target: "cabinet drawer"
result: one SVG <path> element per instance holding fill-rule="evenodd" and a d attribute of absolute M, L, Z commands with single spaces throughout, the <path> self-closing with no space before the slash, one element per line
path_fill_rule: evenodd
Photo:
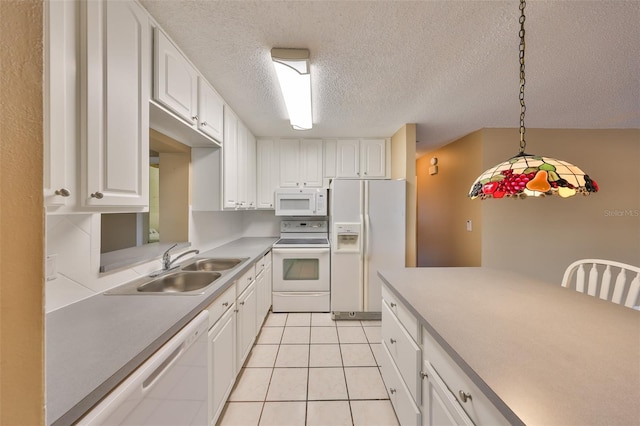
<path fill-rule="evenodd" d="M 236 293 L 238 297 L 253 281 L 254 281 L 255 277 L 255 263 L 238 279 Z"/>
<path fill-rule="evenodd" d="M 387 287 L 383 285 L 382 290 L 382 297 L 384 301 L 386 301 L 390 309 L 411 336 L 415 342 L 420 342 L 420 327 L 416 318 L 398 299 Z"/>
<path fill-rule="evenodd" d="M 422 343 L 425 362 L 428 362 L 438 374 L 444 383 L 474 423 L 478 425 L 508 425 L 509 423 L 498 410 L 453 360 L 449 356 L 444 350 L 424 328 L 422 331 Z M 465 393 L 468 398 L 463 398 Z"/>
<path fill-rule="evenodd" d="M 224 313 L 234 302 L 236 298 L 236 283 L 234 283 L 228 288 L 211 303 L 207 308 L 209 312 L 209 328 L 211 328 L 221 317 Z"/>
<path fill-rule="evenodd" d="M 420 397 L 421 385 L 419 375 L 422 359 L 421 350 L 397 319 L 390 309 L 386 302 L 382 302 L 382 328 L 381 332 L 383 341 L 399 370 L 414 400 L 420 402 Z"/>
<path fill-rule="evenodd" d="M 420 425 L 421 414 L 410 393 L 404 383 L 391 355 L 384 344 L 382 346 L 383 352 L 381 362 L 381 371 L 386 388 L 400 424 L 403 426 L 412 425 Z"/>

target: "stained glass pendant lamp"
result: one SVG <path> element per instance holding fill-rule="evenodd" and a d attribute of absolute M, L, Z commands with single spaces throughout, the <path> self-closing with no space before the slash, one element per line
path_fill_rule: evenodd
<path fill-rule="evenodd" d="M 525 153 L 526 144 L 525 137 L 525 113 L 526 109 L 524 96 L 525 80 L 525 31 L 524 27 L 525 19 L 524 11 L 526 4 L 525 0 L 520 0 L 520 40 L 519 51 L 520 73 L 520 149 L 518 154 L 506 161 L 488 169 L 477 178 L 472 185 L 468 196 L 473 199 L 478 198 L 482 199 L 511 197 L 524 198 L 531 196 L 539 197 L 551 195 L 558 195 L 565 198 L 579 193 L 585 195 L 598 191 L 598 184 L 579 168 L 571 163 L 544 156 L 532 155 Z"/>

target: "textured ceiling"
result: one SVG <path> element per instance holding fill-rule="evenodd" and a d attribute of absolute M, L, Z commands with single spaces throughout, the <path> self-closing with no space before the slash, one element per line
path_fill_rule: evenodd
<path fill-rule="evenodd" d="M 405 123 L 416 123 L 419 156 L 475 130 L 485 127 L 517 127 L 519 123 L 518 81 L 518 1 L 214 1 L 142 0 L 143 4 L 256 136 L 323 137 L 390 136 Z M 526 79 L 527 127 L 550 128 L 640 128 L 640 1 L 540 1 L 528 0 L 526 11 Z M 314 127 L 311 131 L 291 131 L 270 58 L 271 47 L 308 48 L 311 52 Z"/>

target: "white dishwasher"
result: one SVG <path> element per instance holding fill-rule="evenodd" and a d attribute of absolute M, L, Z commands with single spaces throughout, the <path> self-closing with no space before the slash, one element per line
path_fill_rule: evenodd
<path fill-rule="evenodd" d="M 208 421 L 208 380 L 207 375 L 208 347 L 207 343 L 208 311 L 203 311 L 190 322 L 111 392 L 79 421 L 78 425 L 182 425 L 205 426 Z"/>

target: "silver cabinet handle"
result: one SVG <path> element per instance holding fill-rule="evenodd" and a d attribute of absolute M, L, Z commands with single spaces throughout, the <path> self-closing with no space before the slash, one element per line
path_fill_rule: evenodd
<path fill-rule="evenodd" d="M 192 117 L 192 120 L 197 121 L 199 117 L 197 116 L 199 115 L 196 115 Z"/>
<path fill-rule="evenodd" d="M 390 343 L 392 344 L 396 343 L 396 339 L 390 338 Z"/>
<path fill-rule="evenodd" d="M 230 304 L 228 302 L 224 302 L 223 301 L 222 306 L 226 307 Z"/>
<path fill-rule="evenodd" d="M 389 390 L 391 394 L 395 394 L 397 390 L 394 388 L 390 388 Z"/>
<path fill-rule="evenodd" d="M 390 307 L 394 308 L 395 306 L 396 308 L 397 304 L 392 302 L 390 303 Z"/>
<path fill-rule="evenodd" d="M 96 192 L 89 195 L 93 198 L 100 199 L 102 199 L 104 196 L 104 194 L 100 192 Z"/>
<path fill-rule="evenodd" d="M 202 122 L 201 125 L 203 126 L 207 126 L 207 122 L 205 121 L 206 122 Z"/>
<path fill-rule="evenodd" d="M 422 371 L 421 370 L 420 375 L 422 379 L 428 378 L 428 374 L 426 372 Z"/>
<path fill-rule="evenodd" d="M 55 195 L 59 195 L 63 197 L 67 197 L 70 196 L 70 192 L 69 190 L 65 188 L 62 188 L 55 191 Z"/>
<path fill-rule="evenodd" d="M 465 403 L 468 402 L 467 401 L 472 399 L 472 397 L 470 393 L 467 393 L 462 390 L 460 390 L 459 393 L 460 398 L 464 404 Z"/>
<path fill-rule="evenodd" d="M 238 309 L 234 309 L 234 311 L 233 312 L 237 313 L 240 311 Z"/>
<path fill-rule="evenodd" d="M 245 304 L 245 301 L 243 301 L 238 304 L 243 305 Z"/>
<path fill-rule="evenodd" d="M 367 175 L 367 172 L 364 172 L 364 175 Z"/>

